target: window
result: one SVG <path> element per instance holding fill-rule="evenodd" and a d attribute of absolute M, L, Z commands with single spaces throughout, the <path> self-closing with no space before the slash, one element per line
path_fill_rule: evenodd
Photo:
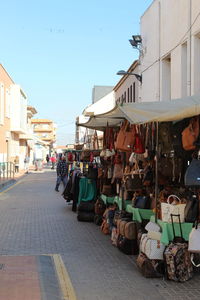
<path fill-rule="evenodd" d="M 163 59 L 162 62 L 162 99 L 163 101 L 167 101 L 171 99 L 171 57 L 170 55 Z"/>
<path fill-rule="evenodd" d="M 136 101 L 135 88 L 135 81 L 133 84 L 133 96 L 132 101 L 135 102 Z"/>
<path fill-rule="evenodd" d="M 128 89 L 128 102 L 131 102 L 130 99 L 129 87 Z"/>
<path fill-rule="evenodd" d="M 2 83 L 0 83 L 0 124 L 3 125 L 4 123 L 4 84 Z"/>
<path fill-rule="evenodd" d="M 9 118 L 10 118 L 10 106 L 11 102 L 10 104 L 11 100 L 11 97 L 9 89 L 6 89 L 6 110 L 5 114 L 6 112 L 6 117 Z"/>
<path fill-rule="evenodd" d="M 126 104 L 126 92 L 124 92 L 124 101 Z"/>
<path fill-rule="evenodd" d="M 130 102 L 133 102 L 132 95 L 132 84 L 130 87 Z"/>
<path fill-rule="evenodd" d="M 181 48 L 181 96 L 183 97 L 187 96 L 187 43 L 184 43 Z"/>

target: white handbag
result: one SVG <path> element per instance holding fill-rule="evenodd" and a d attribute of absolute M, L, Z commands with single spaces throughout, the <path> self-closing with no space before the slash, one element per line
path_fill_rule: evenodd
<path fill-rule="evenodd" d="M 189 235 L 189 240 L 188 251 L 191 252 L 200 252 L 200 225 L 198 226 L 197 226 L 193 228 L 192 229 Z"/>
<path fill-rule="evenodd" d="M 144 253 L 149 259 L 163 260 L 163 254 L 165 249 L 165 245 L 160 242 L 161 241 L 151 239 L 147 237 L 147 234 L 143 234 L 140 243 L 140 251 Z"/>
<path fill-rule="evenodd" d="M 148 238 L 159 241 L 161 240 L 161 237 L 162 233 L 161 232 L 149 231 L 148 230 L 147 236 Z"/>
<path fill-rule="evenodd" d="M 150 221 L 150 223 L 149 221 L 145 227 L 146 231 L 152 231 L 159 232 L 161 229 L 159 225 L 157 223 Z"/>
<path fill-rule="evenodd" d="M 185 216 L 184 213 L 186 204 L 181 204 L 181 200 L 175 195 L 170 195 L 167 199 L 167 203 L 161 203 L 161 209 L 162 221 L 166 222 L 171 223 L 171 214 L 178 215 L 180 215 L 180 221 L 182 224 L 185 220 Z M 170 204 L 169 200 L 170 200 L 171 196 L 172 197 L 179 201 L 180 204 Z M 174 217 L 174 222 L 179 222 L 179 218 L 178 217 Z"/>

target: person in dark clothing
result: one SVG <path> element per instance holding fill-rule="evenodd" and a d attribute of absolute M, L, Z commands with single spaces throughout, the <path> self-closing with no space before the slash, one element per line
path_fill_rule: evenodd
<path fill-rule="evenodd" d="M 50 158 L 48 154 L 46 155 L 46 159 L 47 165 L 48 165 Z"/>
<path fill-rule="evenodd" d="M 57 178 L 55 190 L 56 191 L 58 192 L 59 191 L 58 189 L 61 182 L 62 180 L 64 187 L 65 188 L 67 184 L 68 168 L 65 156 L 62 156 L 57 165 L 56 172 L 57 170 Z"/>

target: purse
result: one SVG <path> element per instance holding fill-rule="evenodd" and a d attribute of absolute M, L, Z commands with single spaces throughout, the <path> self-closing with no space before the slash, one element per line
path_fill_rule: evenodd
<path fill-rule="evenodd" d="M 155 240 L 148 238 L 147 234 L 143 234 L 140 243 L 140 251 L 144 253 L 147 257 L 148 258 L 150 259 L 163 260 L 163 254 L 165 249 L 165 245 L 160 242 L 161 241 Z"/>
<path fill-rule="evenodd" d="M 103 183 L 102 194 L 103 194 L 107 196 L 111 196 L 112 194 L 112 188 L 111 184 L 106 184 L 108 185 L 104 184 Z"/>
<path fill-rule="evenodd" d="M 196 252 L 200 253 L 200 225 L 199 225 L 196 223 L 195 227 L 192 229 L 189 235 L 189 240 L 188 251 L 191 252 L 195 252 L 196 254 Z"/>
<path fill-rule="evenodd" d="M 193 159 L 189 166 L 188 167 L 186 171 L 184 179 L 185 185 L 190 186 L 196 186 L 200 185 L 200 160 L 198 159 Z"/>
<path fill-rule="evenodd" d="M 140 196 L 136 196 L 134 203 L 134 206 L 135 208 L 146 209 L 150 208 L 150 197 L 148 196 L 142 195 Z"/>
<path fill-rule="evenodd" d="M 171 214 L 175 215 L 180 215 L 180 221 L 182 224 L 185 220 L 185 215 L 184 213 L 186 205 L 185 203 L 183 204 L 181 204 L 181 200 L 175 195 L 169 195 L 167 199 L 167 203 L 162 202 L 161 205 L 161 217 L 163 222 L 166 222 L 171 223 Z M 172 198 L 178 200 L 179 204 L 170 204 L 170 198 Z M 179 220 L 178 216 L 177 216 L 174 218 L 174 222 L 179 222 Z"/>
<path fill-rule="evenodd" d="M 194 150 L 196 147 L 195 143 L 199 135 L 199 117 L 197 116 L 191 119 L 189 126 L 188 126 L 183 130 L 182 135 L 182 143 L 183 149 L 187 151 Z"/>
<path fill-rule="evenodd" d="M 115 145 L 115 149 L 117 150 L 124 151 L 129 151 L 134 148 L 133 147 L 135 143 L 135 126 L 133 125 L 129 126 L 129 123 L 126 119 L 122 125 L 119 132 L 118 133 Z"/>
<path fill-rule="evenodd" d="M 148 230 L 147 237 L 153 240 L 161 241 L 162 232 L 161 234 L 161 232 L 149 231 Z"/>
<path fill-rule="evenodd" d="M 142 189 L 143 186 L 142 175 L 140 171 L 139 167 L 136 161 L 135 162 L 135 166 L 134 164 L 133 168 L 131 172 L 131 175 L 128 175 L 125 179 L 125 187 L 127 191 L 135 191 L 141 189 Z"/>
<path fill-rule="evenodd" d="M 150 222 L 149 221 L 145 227 L 145 230 L 148 231 L 160 232 L 161 229 L 159 225 L 151 221 Z"/>

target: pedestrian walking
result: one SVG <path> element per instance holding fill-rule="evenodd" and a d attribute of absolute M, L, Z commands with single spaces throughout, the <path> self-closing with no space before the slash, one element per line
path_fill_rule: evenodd
<path fill-rule="evenodd" d="M 57 175 L 57 179 L 56 184 L 55 191 L 59 192 L 58 188 L 62 180 L 64 187 L 65 188 L 67 184 L 68 168 L 65 156 L 62 156 L 58 163 L 57 164 L 57 169 L 56 167 Z"/>
<path fill-rule="evenodd" d="M 56 158 L 54 155 L 50 158 L 52 165 L 51 169 L 54 169 L 55 168 Z"/>
<path fill-rule="evenodd" d="M 29 164 L 30 158 L 26 155 L 24 159 L 24 169 L 27 174 L 29 170 Z"/>
<path fill-rule="evenodd" d="M 18 173 L 19 171 L 19 156 L 15 156 L 14 162 L 15 166 L 15 173 Z"/>
<path fill-rule="evenodd" d="M 46 156 L 46 160 L 48 166 L 50 158 L 48 154 Z"/>

